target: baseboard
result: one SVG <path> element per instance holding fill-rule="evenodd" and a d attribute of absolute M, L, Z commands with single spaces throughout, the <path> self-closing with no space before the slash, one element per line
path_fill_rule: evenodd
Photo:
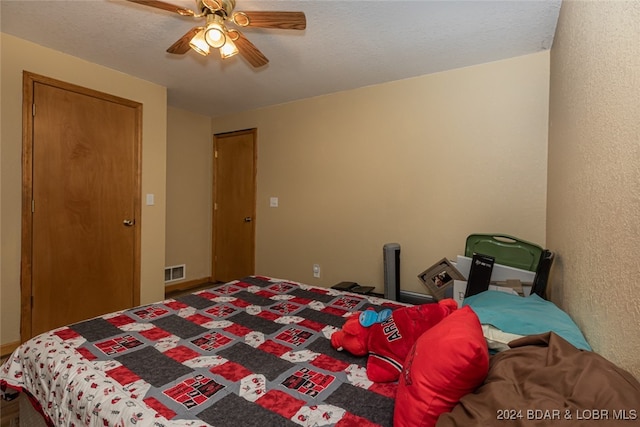
<path fill-rule="evenodd" d="M 168 293 L 178 291 L 183 291 L 191 289 L 207 283 L 212 281 L 210 277 L 205 277 L 203 278 L 190 280 L 165 286 L 165 295 Z"/>
<path fill-rule="evenodd" d="M 13 342 L 0 345 L 0 358 L 4 358 L 9 355 L 20 345 L 20 341 L 15 341 L 17 342 Z"/>
<path fill-rule="evenodd" d="M 410 291 L 400 290 L 399 295 L 399 301 L 404 303 L 408 303 L 416 305 L 435 302 L 431 295 L 414 292 Z"/>

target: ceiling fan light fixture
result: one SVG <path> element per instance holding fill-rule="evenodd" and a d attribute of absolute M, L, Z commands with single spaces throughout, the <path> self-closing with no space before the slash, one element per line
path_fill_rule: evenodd
<path fill-rule="evenodd" d="M 190 47 L 201 55 L 206 56 L 210 53 L 210 48 L 208 44 L 205 39 L 205 30 L 199 30 L 196 34 L 189 42 Z"/>
<path fill-rule="evenodd" d="M 225 44 L 219 49 L 220 55 L 222 59 L 225 59 L 235 55 L 239 53 L 239 51 L 237 47 L 233 41 L 229 38 L 227 38 Z"/>
<path fill-rule="evenodd" d="M 206 42 L 210 47 L 215 48 L 220 48 L 224 45 L 226 41 L 225 28 L 222 21 L 222 19 L 219 15 L 212 14 L 207 17 L 207 25 L 204 31 L 204 38 Z"/>

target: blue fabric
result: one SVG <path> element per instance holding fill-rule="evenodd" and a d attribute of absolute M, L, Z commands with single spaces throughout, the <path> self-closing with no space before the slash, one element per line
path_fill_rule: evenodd
<path fill-rule="evenodd" d="M 590 347 L 579 328 L 567 314 L 551 302 L 545 300 L 536 294 L 527 297 L 523 297 L 503 292 L 489 290 L 464 299 L 463 304 L 471 307 L 479 318 L 482 324 L 491 324 L 502 331 L 522 335 L 531 335 L 545 333 L 549 331 L 554 332 L 578 348 L 591 351 Z"/>
<path fill-rule="evenodd" d="M 392 314 L 392 310 L 387 308 L 380 311 L 381 312 L 376 312 L 373 310 L 366 310 L 361 312 L 359 316 L 359 323 L 364 327 L 369 327 L 376 323 L 381 323 L 388 319 Z"/>

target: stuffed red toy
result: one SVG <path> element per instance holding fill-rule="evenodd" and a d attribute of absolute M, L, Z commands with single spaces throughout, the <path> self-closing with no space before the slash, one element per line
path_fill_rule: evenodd
<path fill-rule="evenodd" d="M 333 333 L 331 337 L 331 345 L 338 350 L 345 350 L 356 356 L 362 356 L 369 355 L 366 368 L 368 378 L 375 382 L 390 382 L 398 379 L 407 355 L 418 338 L 427 330 L 431 328 L 457 309 L 457 302 L 452 299 L 445 299 L 435 303 L 425 304 L 397 309 L 385 320 L 367 327 L 363 326 L 360 321 L 361 313 L 357 313 L 348 318 L 341 330 Z"/>

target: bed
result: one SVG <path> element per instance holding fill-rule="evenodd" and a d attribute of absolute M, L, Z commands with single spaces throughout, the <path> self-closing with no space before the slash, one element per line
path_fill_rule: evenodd
<path fill-rule="evenodd" d="M 633 376 L 591 351 L 579 330 L 567 315 L 552 304 L 535 296 L 525 298 L 489 291 L 468 299 L 467 307 L 456 311 L 419 338 L 414 349 L 426 349 L 419 371 L 411 371 L 421 391 L 417 392 L 407 384 L 409 370 L 406 366 L 398 382 L 374 383 L 366 375 L 367 357 L 358 357 L 333 349 L 329 340 L 352 313 L 370 308 L 398 310 L 407 304 L 267 277 L 253 276 L 187 295 L 102 316 L 47 332 L 22 344 L 0 369 L 0 390 L 5 398 L 26 395 L 48 425 L 61 426 L 335 426 L 518 426 L 577 425 L 620 426 L 637 425 L 640 407 L 640 384 Z M 479 329 L 479 339 L 469 339 L 469 324 L 457 323 L 457 331 L 440 327 L 472 312 Z M 470 372 L 475 379 L 459 397 L 449 395 Z M 490 363 L 480 375 L 476 356 L 491 351 Z M 475 340 L 475 356 L 464 350 Z"/>
<path fill-rule="evenodd" d="M 391 426 L 396 385 L 369 382 L 365 370 L 366 358 L 358 358 L 331 348 L 329 336 L 343 325 L 348 313 L 372 307 L 396 309 L 401 304 L 375 297 L 310 286 L 290 281 L 254 276 L 184 296 L 107 315 L 50 331 L 32 339 L 18 348 L 1 368 L 0 385 L 5 396 L 16 390 L 24 392 L 43 415 L 49 425 L 62 426 L 271 426 L 328 425 Z"/>

